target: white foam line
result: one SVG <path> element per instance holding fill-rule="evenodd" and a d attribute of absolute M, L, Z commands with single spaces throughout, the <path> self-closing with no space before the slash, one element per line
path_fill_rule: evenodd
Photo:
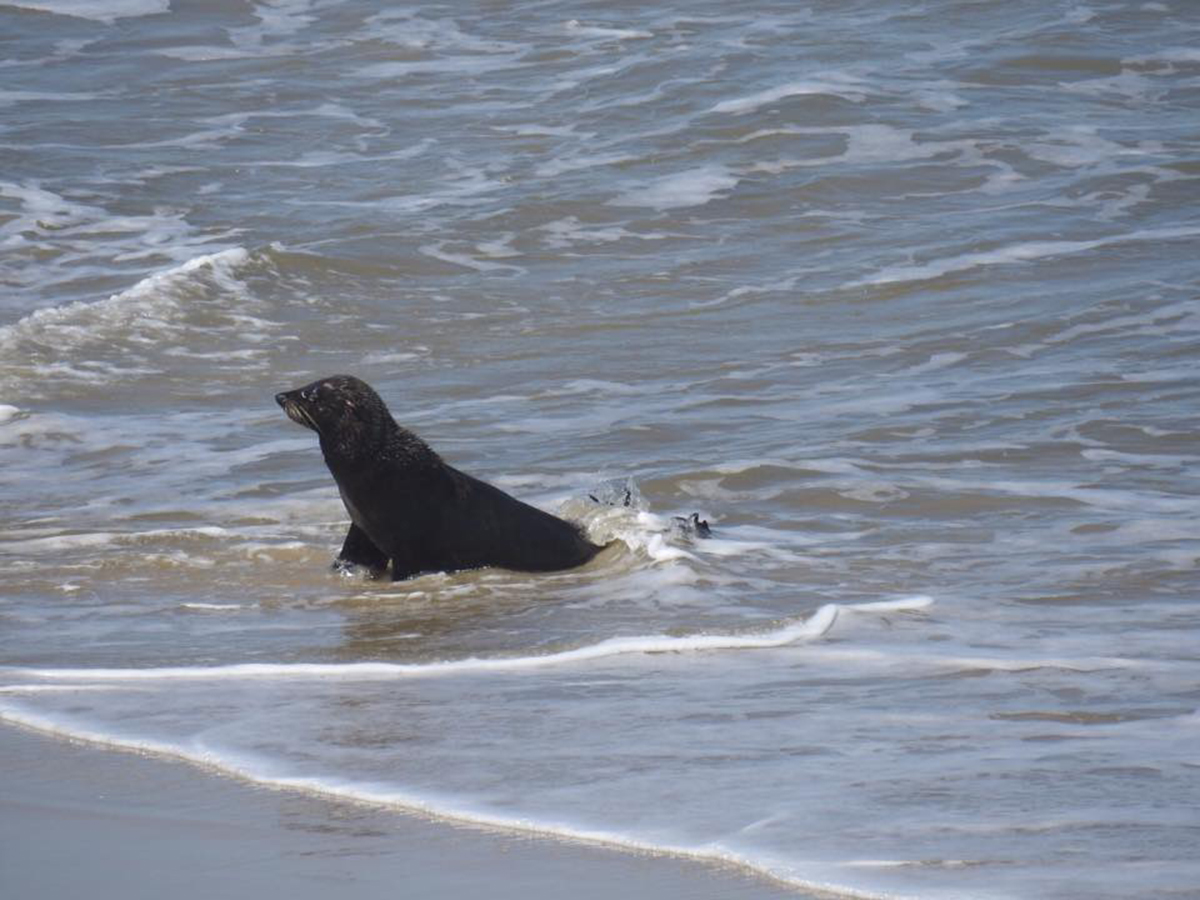
<path fill-rule="evenodd" d="M 1200 236 L 1200 229 L 1189 227 L 1151 229 L 1091 240 L 1078 241 L 1050 240 L 1022 242 L 986 251 L 933 260 L 923 264 L 901 265 L 885 268 L 874 276 L 845 284 L 847 288 L 872 286 L 932 279 L 980 267 L 1035 261 L 1050 257 L 1069 255 L 1127 242 L 1167 241 Z"/>
<path fill-rule="evenodd" d="M 81 691 L 112 691 L 122 689 L 115 685 L 90 684 L 86 685 L 78 684 L 14 684 L 6 685 L 0 684 L 0 695 L 41 694 L 60 692 L 64 693 L 68 692 L 73 693 Z"/>
<path fill-rule="evenodd" d="M 48 717 L 0 707 L 0 721 L 50 735 L 90 743 L 106 748 L 175 759 L 258 785 L 364 804 L 446 821 L 627 851 L 686 859 L 708 864 L 731 865 L 786 886 L 804 890 L 822 897 L 850 900 L 905 900 L 901 895 L 872 893 L 823 882 L 808 880 L 782 871 L 783 865 L 756 861 L 714 842 L 700 847 L 656 843 L 629 835 L 561 823 L 504 815 L 459 807 L 391 788 L 359 783 L 315 778 L 272 775 L 228 759 L 197 743 L 190 747 L 151 739 L 129 739 L 81 727 L 69 726 Z"/>
<path fill-rule="evenodd" d="M 293 664 L 251 663 L 204 667 L 32 669 L 11 670 L 31 677 L 93 681 L 116 681 L 190 679 L 198 680 L 273 677 L 300 678 L 334 678 L 370 680 L 485 672 L 511 672 L 594 660 L 618 655 L 775 648 L 822 636 L 833 626 L 839 611 L 838 604 L 825 604 L 809 617 L 769 632 L 754 634 L 723 634 L 680 636 L 659 635 L 611 638 L 592 645 L 546 655 L 503 658 L 473 658 L 414 664 L 371 662 L 339 664 L 299 663 Z"/>
<path fill-rule="evenodd" d="M 855 102 L 862 102 L 866 97 L 866 93 L 856 88 L 859 82 L 847 76 L 832 76 L 827 78 L 793 82 L 768 89 L 749 96 L 722 101 L 712 107 L 711 112 L 741 115 L 755 111 L 762 107 L 794 96 L 821 95 L 837 96 Z"/>
<path fill-rule="evenodd" d="M 934 601 L 932 597 L 924 595 L 919 595 L 893 600 L 871 602 L 842 607 L 845 611 L 856 612 L 914 611 L 927 608 L 933 605 Z"/>
<path fill-rule="evenodd" d="M 1161 668 L 1165 663 L 1149 664 L 1141 660 L 1117 657 L 1075 657 L 1016 658 L 1004 659 L 996 657 L 945 655 L 865 648 L 826 646 L 813 651 L 812 659 L 816 662 L 852 663 L 856 665 L 871 664 L 904 672 L 922 670 L 957 672 L 967 671 L 1020 673 L 1042 669 L 1049 669 L 1085 673 L 1106 671 L 1116 669 L 1136 669 Z"/>

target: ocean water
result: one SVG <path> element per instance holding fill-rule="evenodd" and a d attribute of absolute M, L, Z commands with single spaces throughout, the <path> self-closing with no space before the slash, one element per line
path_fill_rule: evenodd
<path fill-rule="evenodd" d="M 351 0 L 205 3 L 182 0 L 6 0 L 0 21 L 0 721 L 186 759 L 256 781 L 530 832 L 737 864 L 805 891 L 851 898 L 1200 898 L 1200 214 L 1200 7 L 1190 0 L 1046 2 L 575 3 L 390 5 Z M 313 439 L 276 408 L 273 393 L 340 371 L 374 383 L 397 417 L 456 465 L 620 544 L 581 570 L 537 576 L 490 570 L 385 583 L 329 571 L 348 520 Z M 670 520 L 697 511 L 713 525 L 710 541 L 677 533 Z M 610 509 L 587 499 L 629 485 L 636 503 Z"/>

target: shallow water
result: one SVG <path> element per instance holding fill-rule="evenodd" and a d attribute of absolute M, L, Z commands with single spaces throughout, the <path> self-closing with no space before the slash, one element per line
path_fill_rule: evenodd
<path fill-rule="evenodd" d="M 191 758 L 259 780 L 523 829 L 736 862 L 789 883 L 858 897 L 1196 897 L 1200 753 L 1197 675 L 1197 361 L 1200 357 L 1197 142 L 1200 12 L 1189 3 L 831 3 L 625 8 L 551 2 L 524 7 L 378 7 L 358 2 L 248 4 L 25 0 L 0 6 L 0 156 L 0 482 L 0 716 L 13 723 Z M 274 406 L 273 393 L 342 370 L 372 381 L 397 416 L 456 465 L 622 543 L 579 571 L 537 577 L 492 570 L 381 583 L 329 572 L 347 520 L 314 441 Z M 631 479 L 642 496 L 635 508 L 598 508 L 586 495 Z M 713 540 L 688 540 L 669 521 L 697 510 L 713 524 Z"/>

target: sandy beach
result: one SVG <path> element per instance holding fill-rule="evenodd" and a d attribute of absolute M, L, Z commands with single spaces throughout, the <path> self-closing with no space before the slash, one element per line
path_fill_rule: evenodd
<path fill-rule="evenodd" d="M 465 897 L 558 898 L 568 891 L 574 900 L 619 896 L 730 900 L 770 900 L 801 895 L 741 874 L 679 859 L 641 856 L 430 821 L 399 813 L 250 785 L 185 763 L 75 743 L 4 725 L 0 734 L 0 896 L 30 900 L 84 896 L 136 898 L 288 898 Z"/>

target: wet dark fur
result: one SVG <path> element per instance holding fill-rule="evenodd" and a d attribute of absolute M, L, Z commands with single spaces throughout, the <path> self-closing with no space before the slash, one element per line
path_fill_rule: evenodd
<path fill-rule="evenodd" d="M 362 565 L 381 575 L 390 562 L 394 581 L 425 572 L 458 570 L 492 566 L 522 571 L 566 570 L 588 562 L 601 548 L 585 539 L 578 527 L 511 497 L 504 492 L 448 465 L 422 440 L 396 423 L 376 391 L 356 377 L 340 375 L 322 379 L 296 390 L 278 394 L 275 399 L 291 419 L 317 432 L 324 458 L 336 482 L 352 522 L 335 566 Z"/>

